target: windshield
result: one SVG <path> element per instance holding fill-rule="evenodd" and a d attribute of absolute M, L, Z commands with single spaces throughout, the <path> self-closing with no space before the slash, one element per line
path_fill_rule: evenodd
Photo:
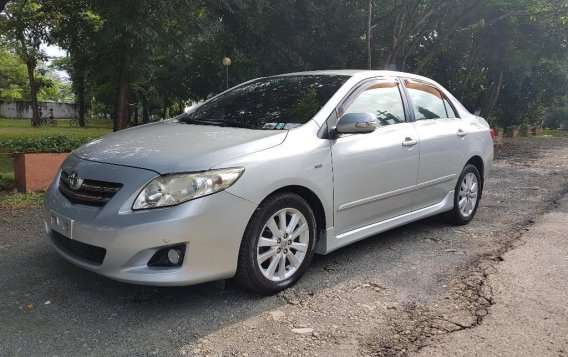
<path fill-rule="evenodd" d="M 181 122 L 191 124 L 230 126 L 254 129 L 264 129 L 275 130 L 290 129 L 306 123 L 320 110 L 349 77 L 342 75 L 299 75 L 297 76 L 287 76 L 263 78 L 239 87 L 209 101 L 192 111 L 181 115 L 175 118 Z"/>

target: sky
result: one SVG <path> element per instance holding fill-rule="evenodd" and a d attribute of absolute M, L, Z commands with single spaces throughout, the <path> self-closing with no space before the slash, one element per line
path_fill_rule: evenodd
<path fill-rule="evenodd" d="M 41 49 L 42 48 L 50 58 L 57 57 L 61 57 L 66 56 L 66 52 L 64 50 L 59 47 L 55 45 L 42 45 Z M 55 72 L 61 79 L 65 80 L 69 80 L 69 74 L 65 71 L 56 70 Z M 50 61 L 47 62 L 50 63 Z"/>

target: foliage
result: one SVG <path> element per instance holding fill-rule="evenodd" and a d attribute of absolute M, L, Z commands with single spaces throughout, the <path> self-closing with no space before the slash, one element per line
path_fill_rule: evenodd
<path fill-rule="evenodd" d="M 21 100 L 29 98 L 29 92 L 27 80 L 27 72 L 25 63 L 16 55 L 7 49 L 0 47 L 0 100 Z"/>
<path fill-rule="evenodd" d="M 228 70 L 230 86 L 256 77 L 293 71 L 367 67 L 367 31 L 369 31 L 373 69 L 394 69 L 422 74 L 433 78 L 457 95 L 468 109 L 485 117 L 494 117 L 501 127 L 526 123 L 538 126 L 549 117 L 552 107 L 564 107 L 568 93 L 568 5 L 565 0 L 403 0 L 399 1 L 377 0 L 224 0 L 218 1 L 184 0 L 161 1 L 151 0 L 127 0 L 111 2 L 100 0 L 13 0 L 8 3 L 6 13 L 29 19 L 25 26 L 29 38 L 57 44 L 69 52 L 69 57 L 60 62 L 61 67 L 69 72 L 82 119 L 88 108 L 113 117 L 116 131 L 131 121 L 148 121 L 152 114 L 164 117 L 179 111 L 189 102 L 206 98 L 225 89 L 226 68 L 221 63 L 226 55 L 233 60 Z M 369 3 L 371 7 L 371 26 L 367 27 Z M 17 4 L 26 4 L 23 11 L 15 11 Z M 36 6 L 33 13 L 25 9 Z"/>
<path fill-rule="evenodd" d="M 1 144 L 6 147 L 8 152 L 15 153 L 63 153 L 70 152 L 87 143 L 93 140 L 92 138 L 86 137 L 71 137 L 63 135 L 56 135 L 52 136 L 46 136 L 26 138 L 27 137 L 11 139 Z"/>
<path fill-rule="evenodd" d="M 528 124 L 526 123 L 522 123 L 519 127 L 520 130 L 526 130 L 530 128 Z"/>
<path fill-rule="evenodd" d="M 0 191 L 13 189 L 14 185 L 14 167 L 11 155 L 7 154 L 0 154 Z"/>
<path fill-rule="evenodd" d="M 557 99 L 548 110 L 546 117 L 544 121 L 544 126 L 553 129 L 564 128 L 568 128 L 568 97 L 564 97 L 562 98 L 557 98 Z"/>

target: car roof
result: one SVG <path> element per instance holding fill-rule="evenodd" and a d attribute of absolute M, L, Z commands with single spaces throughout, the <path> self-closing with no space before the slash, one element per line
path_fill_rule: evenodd
<path fill-rule="evenodd" d="M 274 77 L 283 76 L 313 75 L 341 75 L 353 77 L 358 77 L 361 79 L 370 78 L 380 76 L 387 76 L 404 77 L 408 78 L 421 80 L 429 82 L 436 83 L 433 80 L 422 76 L 410 73 L 396 71 L 380 70 L 373 70 L 351 69 L 341 69 L 337 70 L 322 70 L 312 71 L 296 72 L 278 75 Z"/>

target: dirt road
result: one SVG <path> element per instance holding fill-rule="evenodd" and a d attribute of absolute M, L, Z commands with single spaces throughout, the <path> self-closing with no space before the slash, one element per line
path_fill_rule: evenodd
<path fill-rule="evenodd" d="M 514 354 L 524 347 L 517 340 L 504 338 L 512 327 L 522 328 L 524 342 L 534 338 L 533 348 L 541 355 L 566 355 L 568 326 L 560 294 L 566 295 L 564 279 L 568 271 L 564 224 L 548 232 L 551 223 L 565 216 L 564 196 L 568 190 L 568 139 L 548 139 L 507 145 L 496 152 L 495 169 L 485 188 L 485 193 L 475 220 L 470 225 L 462 227 L 449 226 L 435 218 L 426 220 L 379 235 L 323 257 L 316 257 L 310 270 L 297 286 L 273 297 L 261 297 L 243 292 L 230 281 L 177 288 L 154 288 L 118 283 L 72 266 L 53 252 L 43 236 L 38 211 L 0 212 L 0 355 L 124 355 L 251 356 L 276 354 L 298 356 L 338 356 L 426 354 L 467 355 Z M 557 240 L 543 241 L 554 234 Z M 547 269 L 542 260 L 553 264 Z"/>

